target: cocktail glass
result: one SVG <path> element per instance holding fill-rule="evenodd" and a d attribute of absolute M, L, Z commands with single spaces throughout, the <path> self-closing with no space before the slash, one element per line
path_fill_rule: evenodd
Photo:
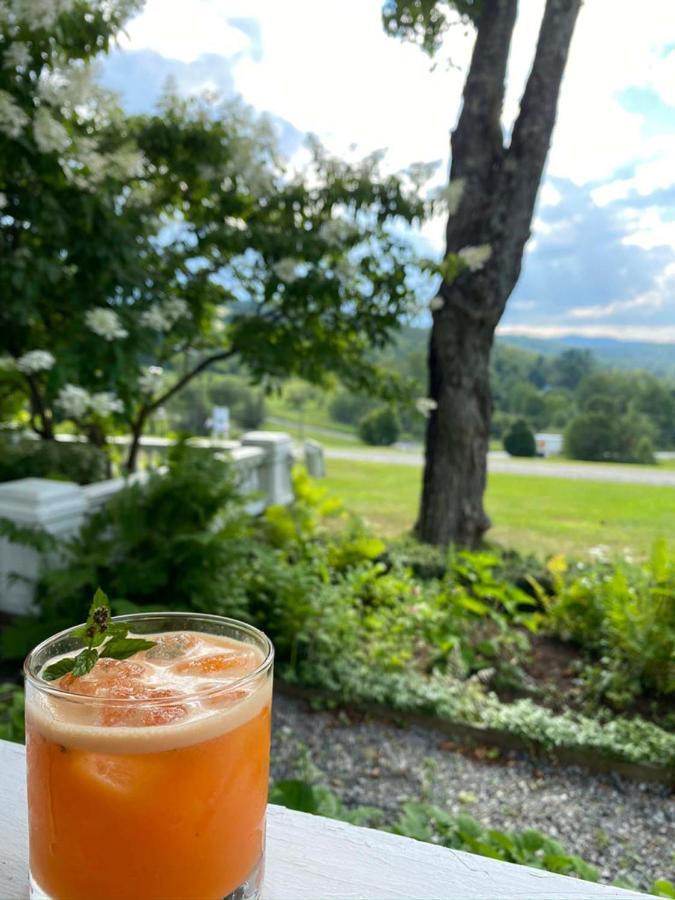
<path fill-rule="evenodd" d="M 126 623 L 130 633 L 156 641 L 156 646 L 127 660 L 99 660 L 87 676 L 46 682 L 39 673 L 57 658 L 81 650 L 82 642 L 70 629 L 50 638 L 34 649 L 25 662 L 29 848 L 31 896 L 62 900 L 210 900 L 258 898 L 263 874 L 272 688 L 273 646 L 263 633 L 245 623 L 208 614 L 152 613 L 115 617 L 113 621 Z"/>

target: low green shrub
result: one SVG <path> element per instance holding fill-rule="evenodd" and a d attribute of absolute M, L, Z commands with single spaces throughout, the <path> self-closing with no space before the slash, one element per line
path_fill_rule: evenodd
<path fill-rule="evenodd" d="M 655 462 L 650 423 L 643 417 L 631 414 L 619 415 L 613 410 L 597 409 L 580 414 L 569 422 L 564 434 L 564 444 L 565 454 L 571 458 L 583 460 L 651 464 Z"/>
<path fill-rule="evenodd" d="M 536 454 L 536 443 L 534 434 L 526 422 L 522 419 L 518 419 L 511 426 L 503 438 L 503 445 L 506 452 L 515 457 L 534 457 Z"/>
<path fill-rule="evenodd" d="M 85 484 L 108 478 L 108 458 L 102 450 L 90 444 L 32 440 L 24 438 L 15 439 L 3 434 L 0 438 L 0 482 L 30 477 L 55 479 Z"/>
<path fill-rule="evenodd" d="M 380 406 L 365 414 L 358 422 L 358 435 L 365 443 L 376 446 L 387 446 L 397 442 L 400 432 L 400 423 L 397 413 L 389 406 Z"/>

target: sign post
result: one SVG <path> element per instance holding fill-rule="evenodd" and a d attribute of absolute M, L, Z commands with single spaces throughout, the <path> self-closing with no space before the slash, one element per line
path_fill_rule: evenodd
<path fill-rule="evenodd" d="M 222 406 L 214 406 L 212 416 L 212 423 L 211 427 L 213 435 L 227 439 L 229 435 L 230 425 L 230 412 L 228 407 Z"/>

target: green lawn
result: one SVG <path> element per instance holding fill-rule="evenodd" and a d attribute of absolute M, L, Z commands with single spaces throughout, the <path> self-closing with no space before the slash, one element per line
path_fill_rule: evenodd
<path fill-rule="evenodd" d="M 314 431 L 311 426 L 306 425 L 302 434 L 298 427 L 294 427 L 266 422 L 261 429 L 265 431 L 272 431 L 283 432 L 287 434 L 297 443 L 301 443 L 303 439 L 309 439 L 317 441 L 325 448 L 346 449 L 372 449 L 363 444 L 359 441 L 349 439 L 348 437 L 342 438 L 335 436 L 327 436 L 322 433 Z"/>
<path fill-rule="evenodd" d="M 668 539 L 675 531 L 675 489 L 660 487 L 500 474 L 492 474 L 489 480 L 486 505 L 494 524 L 488 535 L 491 539 L 524 552 L 582 554 L 592 546 L 603 544 L 620 553 L 627 547 L 635 554 L 646 554 L 654 540 L 662 535 Z M 412 466 L 333 460 L 328 459 L 326 484 L 331 492 L 342 498 L 347 506 L 368 520 L 378 532 L 389 537 L 410 530 L 416 513 L 419 494 L 421 470 Z"/>

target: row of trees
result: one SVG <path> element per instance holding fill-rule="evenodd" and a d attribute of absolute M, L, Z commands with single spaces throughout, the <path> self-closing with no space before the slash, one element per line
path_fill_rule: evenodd
<path fill-rule="evenodd" d="M 572 348 L 556 355 L 545 356 L 498 341 L 491 356 L 490 380 L 493 409 L 490 428 L 492 438 L 503 439 L 516 421 L 523 420 L 531 432 L 543 431 L 568 432 L 567 450 L 571 456 L 587 459 L 619 459 L 627 461 L 647 461 L 653 448 L 666 449 L 675 446 L 675 381 L 643 371 L 631 372 L 601 366 L 590 351 Z M 424 354 L 425 332 L 406 328 L 391 347 L 378 356 L 378 364 L 401 372 L 414 386 L 412 393 L 423 398 L 426 370 Z M 357 426 L 361 419 L 379 405 L 378 398 L 341 389 L 331 395 L 326 404 L 328 412 L 336 422 Z M 398 408 L 402 431 L 418 439 L 423 438 L 425 419 L 409 405 Z"/>

